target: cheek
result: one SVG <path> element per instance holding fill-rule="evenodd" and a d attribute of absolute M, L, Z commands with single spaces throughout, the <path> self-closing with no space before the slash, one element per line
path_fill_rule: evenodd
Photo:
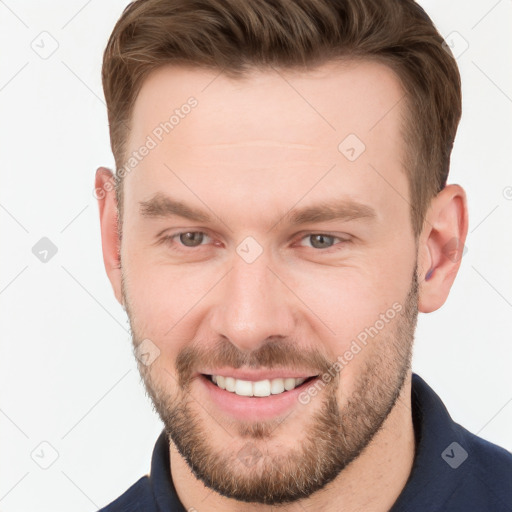
<path fill-rule="evenodd" d="M 295 275 L 295 292 L 318 318 L 305 310 L 318 342 L 323 343 L 332 360 L 343 357 L 346 368 L 345 374 L 347 378 L 360 372 L 362 366 L 374 352 L 387 347 L 392 350 L 390 342 L 394 339 L 400 312 L 405 309 L 405 299 L 410 288 L 413 267 L 409 256 L 402 255 L 395 264 L 366 265 L 347 268 L 330 268 L 307 277 Z M 410 274 L 405 270 L 410 267 Z"/>
<path fill-rule="evenodd" d="M 123 268 L 125 275 L 125 285 L 130 303 L 130 310 L 136 325 L 138 335 L 163 342 L 171 339 L 175 339 L 178 332 L 185 340 L 191 334 L 182 331 L 191 326 L 188 318 L 193 318 L 197 306 L 208 290 L 215 282 L 216 273 L 208 272 L 198 267 L 174 266 L 149 261 L 151 257 L 133 250 L 123 263 Z"/>
<path fill-rule="evenodd" d="M 161 271 L 155 272 L 155 268 L 147 268 L 143 270 L 139 267 L 132 267 L 138 269 L 130 273 L 131 277 L 126 284 L 126 290 L 130 303 L 130 314 L 133 333 L 137 340 L 149 339 L 158 347 L 159 357 L 152 363 L 150 370 L 153 387 L 164 389 L 174 386 L 176 377 L 174 363 L 179 353 L 194 336 L 193 325 L 187 321 L 195 299 L 191 292 L 182 286 L 179 279 L 169 279 L 169 276 L 164 276 Z M 169 374 L 175 375 L 173 379 Z"/>

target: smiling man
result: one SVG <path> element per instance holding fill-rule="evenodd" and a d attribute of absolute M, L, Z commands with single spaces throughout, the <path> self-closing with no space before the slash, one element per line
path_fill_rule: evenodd
<path fill-rule="evenodd" d="M 443 306 L 457 273 L 468 226 L 465 190 L 447 182 L 450 154 L 461 112 L 460 81 L 456 63 L 425 12 L 414 1 L 352 0 L 250 0 L 140 0 L 128 6 L 113 31 L 104 55 L 103 78 L 116 171 L 99 168 L 95 185 L 99 202 L 104 263 L 116 297 L 128 313 L 137 361 L 147 391 L 165 427 L 154 448 L 151 472 L 103 510 L 113 511 L 356 511 L 512 510 L 511 473 L 512 455 L 454 423 L 435 392 L 410 367 L 417 312 L 429 313 Z"/>

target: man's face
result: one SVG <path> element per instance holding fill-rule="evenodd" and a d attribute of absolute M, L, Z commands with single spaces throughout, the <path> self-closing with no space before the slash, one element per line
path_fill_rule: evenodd
<path fill-rule="evenodd" d="M 162 67 L 147 78 L 135 103 L 127 154 L 148 143 L 148 135 L 157 143 L 125 178 L 121 248 L 122 290 L 135 344 L 149 351 L 151 364 L 138 363 L 144 382 L 172 440 L 197 477 L 219 493 L 239 500 L 275 504 L 308 496 L 336 477 L 371 441 L 393 407 L 408 375 L 417 308 L 416 247 L 411 227 L 408 182 L 402 163 L 405 157 L 401 133 L 404 93 L 393 73 L 383 65 L 364 61 L 327 65 L 308 73 L 254 71 L 244 80 L 230 80 L 224 75 L 203 70 Z M 165 198 L 202 213 L 194 220 L 171 209 Z M 224 383 L 238 392 L 222 389 L 210 380 L 211 375 L 241 378 Z M 179 121 L 166 133 L 155 129 L 168 119 L 179 108 Z M 295 382 L 279 378 L 312 378 L 292 390 L 279 391 Z M 310 209 L 329 206 L 331 215 L 314 215 Z M 198 102 L 193 108 L 181 108 L 191 96 Z M 264 395 L 270 396 L 239 396 L 249 390 Z"/>

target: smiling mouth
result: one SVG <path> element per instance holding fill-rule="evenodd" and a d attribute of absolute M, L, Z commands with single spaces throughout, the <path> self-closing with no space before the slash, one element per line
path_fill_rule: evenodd
<path fill-rule="evenodd" d="M 304 385 L 317 378 L 317 375 L 306 378 L 280 378 L 268 379 L 257 381 L 251 381 L 216 375 L 209 375 L 201 374 L 207 379 L 219 388 L 240 396 L 249 397 L 267 397 L 271 395 L 278 395 Z"/>

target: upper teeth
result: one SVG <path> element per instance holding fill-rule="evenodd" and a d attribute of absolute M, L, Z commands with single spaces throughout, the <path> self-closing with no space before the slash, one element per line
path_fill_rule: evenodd
<path fill-rule="evenodd" d="M 264 397 L 273 394 L 279 394 L 285 391 L 291 390 L 303 383 L 307 378 L 278 378 L 270 380 L 267 379 L 255 382 L 217 375 L 213 375 L 212 380 L 218 387 L 234 393 L 241 396 L 251 396 Z"/>

